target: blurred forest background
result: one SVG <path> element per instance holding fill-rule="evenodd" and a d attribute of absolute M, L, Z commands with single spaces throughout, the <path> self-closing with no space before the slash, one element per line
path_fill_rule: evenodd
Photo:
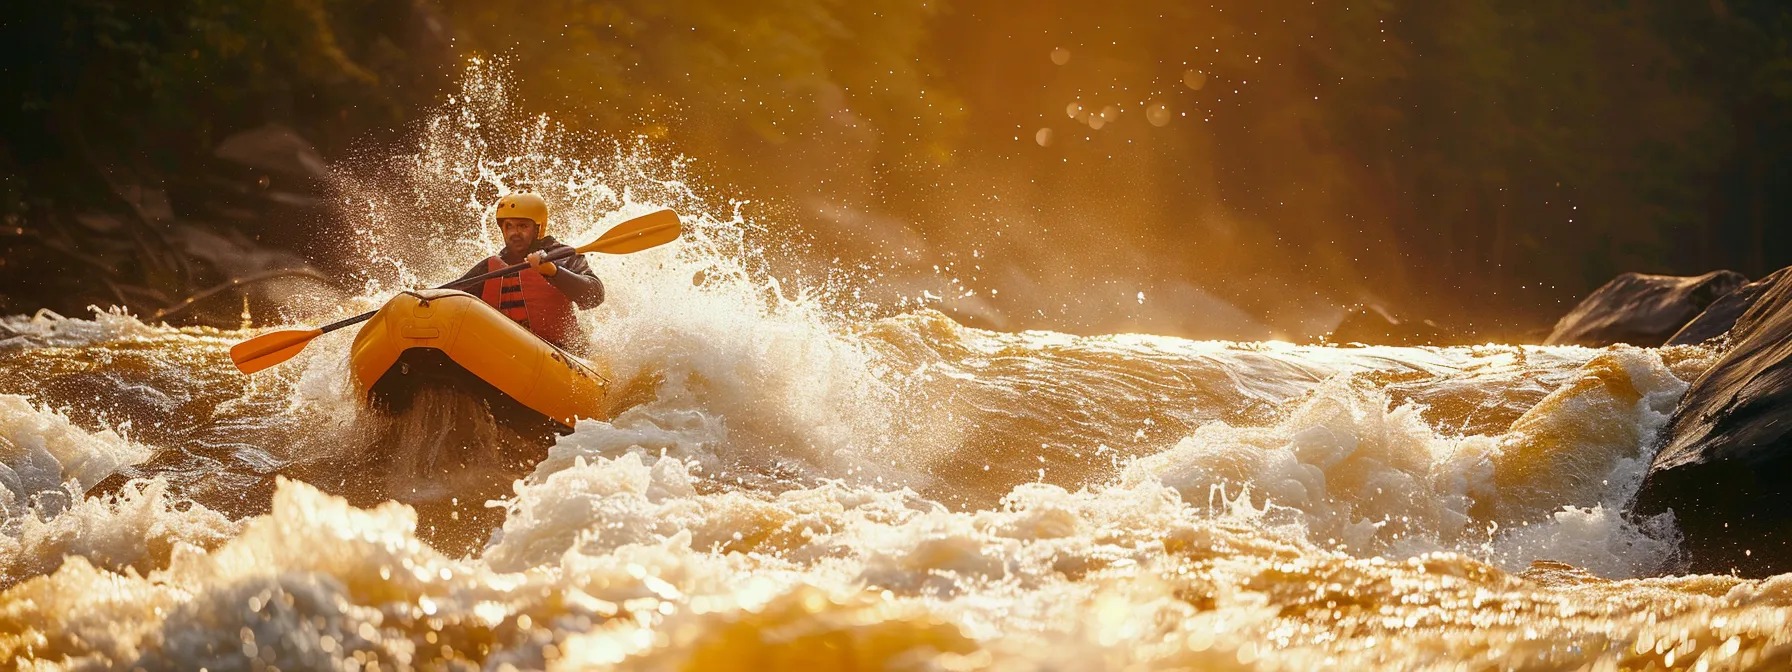
<path fill-rule="evenodd" d="M 614 0 L 46 0 L 9 7 L 0 18 L 7 49 L 0 81 L 0 315 L 123 304 L 147 319 L 231 325 L 253 288 L 265 302 L 305 284 L 328 288 L 345 269 L 341 241 L 352 234 L 328 205 L 330 163 L 409 150 L 408 135 L 452 93 L 468 57 L 495 54 L 507 63 L 526 109 L 621 140 L 640 138 L 691 160 L 695 176 L 721 198 L 751 199 L 750 216 L 814 239 L 818 259 L 873 260 L 922 279 L 938 264 L 978 292 L 949 306 L 975 326 L 1095 332 L 1133 330 L 1202 337 L 1303 338 L 1325 332 L 1350 305 L 1373 304 L 1494 338 L 1532 338 L 1588 291 L 1623 271 L 1689 274 L 1730 267 L 1756 278 L 1792 261 L 1792 5 L 1776 0 L 1444 0 L 1140 2 L 1045 0 Z"/>

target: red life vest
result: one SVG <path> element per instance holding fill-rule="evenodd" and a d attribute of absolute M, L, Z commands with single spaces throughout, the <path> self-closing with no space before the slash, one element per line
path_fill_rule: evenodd
<path fill-rule="evenodd" d="M 565 349 L 571 348 L 574 335 L 579 333 L 572 302 L 537 271 L 532 268 L 484 281 L 481 298 L 487 303 L 547 341 Z M 488 272 L 499 270 L 509 265 L 496 256 L 487 259 Z"/>

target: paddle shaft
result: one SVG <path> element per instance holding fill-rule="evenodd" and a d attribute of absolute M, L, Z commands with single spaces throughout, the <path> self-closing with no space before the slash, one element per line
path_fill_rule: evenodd
<path fill-rule="evenodd" d="M 474 285 L 485 281 L 531 268 L 536 266 L 525 262 L 469 278 L 453 281 L 437 287 L 436 289 L 458 289 Z M 375 310 L 325 325 L 319 328 L 319 335 L 364 322 L 372 318 L 379 311 Z M 573 256 L 579 252 L 576 248 L 566 247 L 549 253 L 543 257 L 543 263 L 548 263 Z"/>

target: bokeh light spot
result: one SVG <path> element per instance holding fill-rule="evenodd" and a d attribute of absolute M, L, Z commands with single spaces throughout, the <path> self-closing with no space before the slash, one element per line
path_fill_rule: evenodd
<path fill-rule="evenodd" d="M 1146 110 L 1146 115 L 1147 119 L 1153 126 L 1162 127 L 1168 124 L 1173 116 L 1166 103 L 1159 101 L 1150 104 Z"/>
<path fill-rule="evenodd" d="M 1183 72 L 1183 81 L 1186 86 L 1193 90 L 1201 90 L 1205 85 L 1207 77 L 1206 73 L 1191 69 Z"/>

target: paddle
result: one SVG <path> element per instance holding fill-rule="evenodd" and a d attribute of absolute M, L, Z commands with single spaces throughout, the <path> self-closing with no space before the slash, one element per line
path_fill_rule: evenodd
<path fill-rule="evenodd" d="M 628 254 L 652 248 L 676 240 L 682 233 L 681 223 L 674 211 L 666 209 L 631 219 L 612 228 L 597 240 L 583 246 L 558 250 L 545 256 L 544 263 L 588 253 Z M 279 364 L 296 355 L 313 339 L 323 334 L 366 321 L 376 314 L 376 310 L 311 329 L 284 330 L 267 333 L 237 344 L 230 351 L 233 362 L 244 374 L 252 374 Z M 529 263 L 521 263 L 473 277 L 444 284 L 436 289 L 458 289 L 475 285 L 487 280 L 531 268 Z"/>

